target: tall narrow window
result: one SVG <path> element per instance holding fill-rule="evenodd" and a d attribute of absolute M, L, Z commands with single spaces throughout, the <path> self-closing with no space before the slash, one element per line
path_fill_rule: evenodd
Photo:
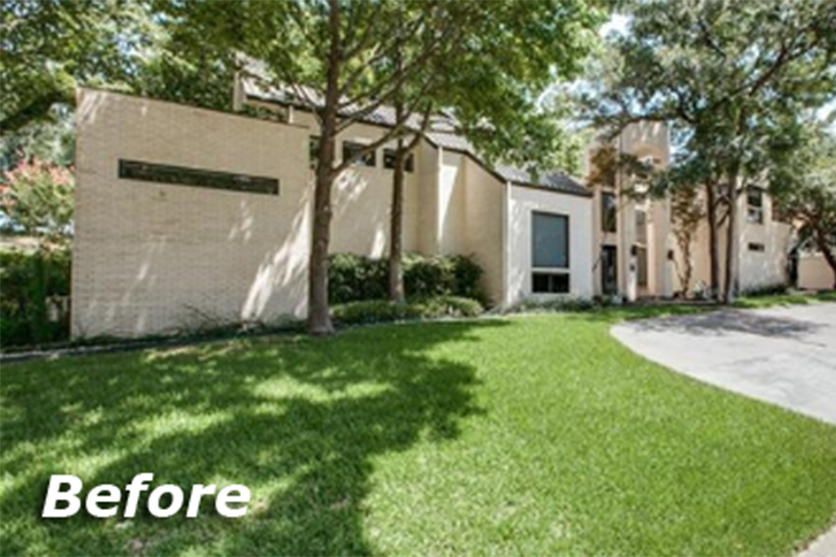
<path fill-rule="evenodd" d="M 532 212 L 532 266 L 535 270 L 532 274 L 532 292 L 537 293 L 568 293 L 570 289 L 569 258 L 569 217 L 561 215 L 537 212 Z"/>
<path fill-rule="evenodd" d="M 637 283 L 638 287 L 647 287 L 648 283 L 648 265 L 647 242 L 648 233 L 647 230 L 647 212 L 643 209 L 635 209 L 635 216 L 636 257 Z"/>
<path fill-rule="evenodd" d="M 758 224 L 764 224 L 763 189 L 752 187 L 747 190 L 747 222 Z"/>
<path fill-rule="evenodd" d="M 319 160 L 320 138 L 319 136 L 310 136 L 309 141 L 309 165 L 311 169 L 316 169 Z"/>
<path fill-rule="evenodd" d="M 614 193 L 606 192 L 602 192 L 601 197 L 601 212 L 602 232 L 615 233 L 617 230 L 617 198 Z"/>

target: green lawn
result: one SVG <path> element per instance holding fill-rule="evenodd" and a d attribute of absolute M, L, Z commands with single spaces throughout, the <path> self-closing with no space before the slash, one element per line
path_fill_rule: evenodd
<path fill-rule="evenodd" d="M 574 555 L 786 555 L 836 521 L 836 428 L 694 382 L 635 356 L 608 336 L 615 312 L 357 328 L 330 339 L 268 339 L 207 344 L 199 347 L 9 365 L 2 367 L 2 490 L 0 494 L 0 551 L 7 555 L 411 554 Z M 123 485 L 139 472 L 155 472 L 154 484 L 243 483 L 254 492 L 249 514 L 241 519 L 222 519 L 208 503 L 198 519 L 94 519 L 82 516 L 49 521 L 38 518 L 50 473 L 79 474 L 87 489 L 102 482 Z"/>
<path fill-rule="evenodd" d="M 736 301 L 735 306 L 742 308 L 760 308 L 778 305 L 805 305 L 820 302 L 836 301 L 836 291 L 826 291 L 818 293 L 798 292 L 794 292 L 783 294 L 764 295 L 758 296 L 744 297 Z"/>

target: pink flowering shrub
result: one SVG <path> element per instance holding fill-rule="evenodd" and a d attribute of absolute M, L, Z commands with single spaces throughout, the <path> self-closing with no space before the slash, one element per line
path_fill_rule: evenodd
<path fill-rule="evenodd" d="M 71 235 L 74 201 L 74 177 L 72 169 L 57 166 L 35 159 L 22 161 L 13 169 L 3 173 L 0 179 L 0 211 L 4 225 L 20 232 L 37 237 L 43 247 L 65 244 Z"/>

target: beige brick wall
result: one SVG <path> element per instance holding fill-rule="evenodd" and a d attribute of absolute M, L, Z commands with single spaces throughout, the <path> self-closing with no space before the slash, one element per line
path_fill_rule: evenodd
<path fill-rule="evenodd" d="M 307 263 L 310 242 L 307 134 L 305 129 L 150 100 L 84 89 L 79 94 L 77 125 L 77 204 L 72 287 L 72 332 L 75 337 L 104 335 L 133 336 L 164 332 L 218 320 L 271 320 L 283 315 L 301 317 L 306 313 Z M 117 179 L 119 158 L 279 178 L 280 196 L 262 195 Z"/>
<path fill-rule="evenodd" d="M 77 199 L 72 294 L 72 332 L 75 337 L 148 335 L 229 322 L 252 321 L 271 322 L 284 316 L 305 317 L 313 176 L 309 166 L 309 137 L 315 130 L 310 115 L 297 110 L 289 125 L 113 93 L 80 90 L 77 119 Z M 404 248 L 406 252 L 472 254 L 485 271 L 485 290 L 496 303 L 507 298 L 503 221 L 506 217 L 506 186 L 465 155 L 437 150 L 424 141 L 416 151 L 415 172 L 407 175 L 404 212 Z M 383 168 L 383 149 L 379 149 L 376 168 L 354 167 L 338 179 L 334 189 L 331 251 L 383 256 L 388 252 L 392 170 Z M 281 193 L 274 196 L 120 179 L 117 172 L 120 159 L 279 178 Z M 532 189 L 538 205 L 570 205 L 572 215 L 574 292 L 587 293 L 589 257 L 591 201 Z M 381 127 L 358 125 L 350 127 L 339 139 L 370 141 L 380 137 Z M 509 269 L 526 270 L 525 262 L 508 259 Z M 521 251 L 529 249 L 524 236 Z"/>

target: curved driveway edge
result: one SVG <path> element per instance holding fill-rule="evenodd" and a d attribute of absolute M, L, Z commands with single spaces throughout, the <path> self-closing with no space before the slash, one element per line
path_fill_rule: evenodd
<path fill-rule="evenodd" d="M 804 305 L 752 310 L 723 310 L 701 314 L 624 322 L 613 327 L 610 332 L 616 339 L 641 356 L 699 380 L 836 425 L 836 304 L 830 303 Z"/>

